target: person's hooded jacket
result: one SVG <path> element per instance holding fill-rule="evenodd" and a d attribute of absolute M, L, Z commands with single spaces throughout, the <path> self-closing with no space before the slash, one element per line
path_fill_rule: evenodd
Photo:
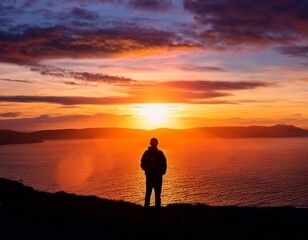
<path fill-rule="evenodd" d="M 166 162 L 166 158 L 163 152 L 157 148 L 156 147 L 152 147 L 150 146 L 144 153 L 141 160 L 141 167 L 145 172 L 146 176 L 151 178 L 160 177 L 166 173 L 167 166 Z"/>

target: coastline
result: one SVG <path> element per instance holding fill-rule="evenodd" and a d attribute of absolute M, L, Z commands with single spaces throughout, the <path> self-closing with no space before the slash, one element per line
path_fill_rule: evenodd
<path fill-rule="evenodd" d="M 127 239 L 222 239 L 308 239 L 308 208 L 282 207 L 246 207 L 230 206 L 216 207 L 198 204 L 170 204 L 159 209 L 152 208 L 145 210 L 142 206 L 128 202 L 103 199 L 93 196 L 80 196 L 63 192 L 51 193 L 41 192 L 15 181 L 0 178 L 0 229 L 1 239 Z"/>
<path fill-rule="evenodd" d="M 0 130 L 0 145 L 15 144 L 37 143 L 41 143 L 45 140 L 83 139 L 120 139 L 131 138 L 132 136 L 140 138 L 150 138 L 154 135 L 160 138 L 170 139 L 171 138 L 206 138 L 278 138 L 301 137 L 308 137 L 308 130 L 291 125 L 279 124 L 272 126 L 245 126 L 237 127 L 231 126 L 209 127 L 202 127 L 187 129 L 178 129 L 160 128 L 151 130 L 122 128 L 95 128 L 73 129 L 65 129 L 43 130 L 31 132 L 19 132 L 12 130 L 4 129 Z"/>

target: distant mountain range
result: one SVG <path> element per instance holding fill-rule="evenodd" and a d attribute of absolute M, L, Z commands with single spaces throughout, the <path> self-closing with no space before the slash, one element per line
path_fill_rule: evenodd
<path fill-rule="evenodd" d="M 117 128 L 97 128 L 75 129 L 45 130 L 27 133 L 8 130 L 0 130 L 0 145 L 7 144 L 38 143 L 48 140 L 75 139 L 94 139 L 117 138 L 141 138 L 145 137 L 172 138 L 257 138 L 276 137 L 280 138 L 285 137 L 308 137 L 308 130 L 289 125 L 280 124 L 268 127 L 264 126 L 230 127 L 204 127 L 185 129 L 181 130 L 177 129 L 173 129 L 163 128 L 152 130 Z"/>
<path fill-rule="evenodd" d="M 0 130 L 0 145 L 9 144 L 14 144 L 33 143 L 39 143 L 44 141 L 40 138 L 35 136 L 30 133 L 26 133 L 18 132 L 10 130 Z"/>

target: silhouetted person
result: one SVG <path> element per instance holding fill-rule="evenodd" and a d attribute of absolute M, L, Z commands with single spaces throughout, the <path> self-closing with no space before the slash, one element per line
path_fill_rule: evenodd
<path fill-rule="evenodd" d="M 146 190 L 144 207 L 149 207 L 152 190 L 154 187 L 155 197 L 155 206 L 160 208 L 161 204 L 161 198 L 162 182 L 163 176 L 166 172 L 167 167 L 166 158 L 163 152 L 157 148 L 158 142 L 157 138 L 152 138 L 150 142 L 150 146 L 148 148 L 144 153 L 141 160 L 141 168 L 145 171 L 146 179 Z"/>

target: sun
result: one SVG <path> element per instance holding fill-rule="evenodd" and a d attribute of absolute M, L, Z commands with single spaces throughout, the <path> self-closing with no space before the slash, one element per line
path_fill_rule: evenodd
<path fill-rule="evenodd" d="M 135 107 L 138 114 L 139 114 L 148 121 L 149 124 L 157 126 L 163 125 L 167 123 L 168 122 L 168 118 L 170 114 L 170 107 L 166 104 L 141 104 Z"/>

